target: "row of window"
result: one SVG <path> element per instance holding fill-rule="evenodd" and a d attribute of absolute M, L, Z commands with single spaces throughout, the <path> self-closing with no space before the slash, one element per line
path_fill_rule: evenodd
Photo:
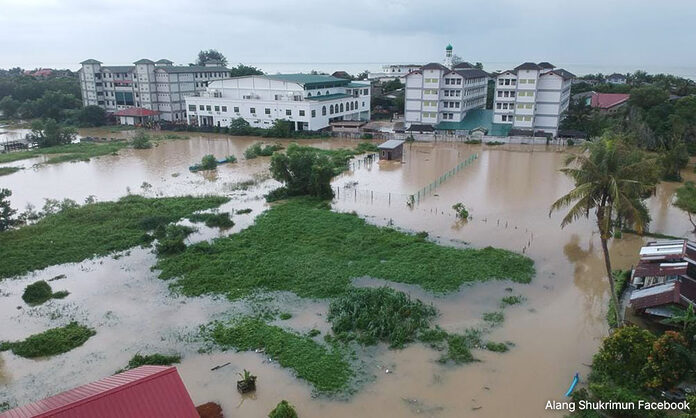
<path fill-rule="evenodd" d="M 443 107 L 446 108 L 460 108 L 460 102 L 450 102 L 444 101 L 443 103 Z"/>
<path fill-rule="evenodd" d="M 505 110 L 509 109 L 513 109 L 513 103 L 496 103 L 496 109 L 501 109 Z M 517 105 L 517 109 L 533 109 L 533 104 L 531 103 L 518 103 Z"/>
<path fill-rule="evenodd" d="M 436 101 L 423 101 L 423 106 L 428 107 L 436 107 L 438 106 L 438 102 Z"/>
<path fill-rule="evenodd" d="M 333 104 L 328 107 L 324 106 L 322 108 L 322 114 L 323 116 L 327 115 L 327 110 L 329 114 L 340 113 L 347 111 L 352 111 L 358 109 L 359 106 L 357 101 L 342 103 L 334 105 Z M 222 105 L 199 105 L 198 108 L 201 111 L 213 111 L 226 113 L 229 107 Z M 196 111 L 196 105 L 190 104 L 187 109 L 192 112 Z M 271 108 L 264 108 L 264 112 L 267 116 L 271 114 Z M 305 110 L 299 110 L 298 113 L 300 117 L 304 117 L 306 115 Z M 286 116 L 292 116 L 292 109 L 285 109 Z M 233 110 L 234 113 L 240 113 L 240 108 L 234 105 Z M 256 114 L 256 107 L 250 107 L 250 114 Z M 316 113 L 314 109 L 311 112 L 311 117 L 316 117 Z M 363 107 L 365 106 L 364 100 L 362 103 Z"/>
<path fill-rule="evenodd" d="M 498 91 L 497 93 L 497 97 L 501 98 L 502 97 L 510 97 L 514 98 L 516 94 L 515 91 Z"/>
<path fill-rule="evenodd" d="M 461 95 L 461 90 L 444 90 L 444 96 L 447 97 L 460 97 Z"/>
<path fill-rule="evenodd" d="M 512 86 L 516 85 L 516 79 L 499 79 L 498 82 L 499 85 L 512 85 Z"/>
<path fill-rule="evenodd" d="M 454 118 L 454 114 L 452 113 L 442 113 L 442 119 L 447 120 L 453 120 Z"/>
<path fill-rule="evenodd" d="M 460 78 L 445 78 L 445 85 L 461 85 L 462 79 Z"/>
<path fill-rule="evenodd" d="M 230 77 L 230 73 L 224 72 L 203 72 L 199 73 L 195 73 L 195 78 L 208 78 L 215 77 L 213 78 L 226 77 Z"/>
<path fill-rule="evenodd" d="M 518 94 L 518 96 L 523 96 L 534 97 L 534 91 L 519 91 Z"/>
<path fill-rule="evenodd" d="M 536 79 L 520 79 L 519 82 L 521 84 L 535 84 Z"/>
<path fill-rule="evenodd" d="M 423 94 L 436 95 L 438 94 L 438 90 L 436 89 L 424 89 L 423 92 Z"/>
<path fill-rule="evenodd" d="M 423 112 L 422 115 L 423 118 L 436 118 L 437 116 L 437 112 Z"/>

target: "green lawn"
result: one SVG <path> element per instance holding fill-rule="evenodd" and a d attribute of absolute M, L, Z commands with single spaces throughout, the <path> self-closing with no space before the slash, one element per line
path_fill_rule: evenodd
<path fill-rule="evenodd" d="M 12 174 L 20 170 L 20 168 L 16 167 L 0 167 L 0 176 L 2 176 Z"/>
<path fill-rule="evenodd" d="M 50 329 L 41 333 L 32 335 L 24 340 L 15 342 L 6 342 L 0 343 L 0 351 L 10 350 L 16 355 L 27 358 L 32 358 L 50 356 L 64 353 L 82 345 L 92 336 L 97 333 L 93 330 L 74 321 L 66 326 Z"/>
<path fill-rule="evenodd" d="M 188 296 L 208 293 L 226 294 L 231 299 L 242 297 L 257 289 L 291 291 L 301 296 L 323 298 L 344 294 L 348 290 L 352 278 L 368 276 L 399 282 L 419 285 L 428 290 L 436 292 L 456 291 L 463 283 L 496 279 L 506 279 L 526 283 L 530 281 L 535 272 L 532 259 L 515 253 L 490 247 L 482 249 L 460 249 L 438 245 L 421 237 L 371 225 L 354 215 L 336 213 L 326 209 L 326 204 L 310 199 L 294 199 L 275 206 L 257 218 L 256 223 L 240 233 L 191 246 L 182 253 L 160 260 L 157 265 L 163 278 L 178 278 L 172 285 Z"/>
<path fill-rule="evenodd" d="M 116 251 L 126 250 L 143 242 L 145 232 L 161 224 L 167 224 L 188 216 L 197 211 L 217 207 L 229 199 L 222 197 L 198 197 L 146 198 L 132 194 L 117 201 L 96 203 L 68 209 L 42 219 L 35 224 L 0 233 L 0 279 L 55 265 L 70 262 L 78 262 L 96 255 L 101 256 Z"/>
<path fill-rule="evenodd" d="M 268 325 L 260 319 L 250 318 L 244 318 L 238 321 L 229 324 L 217 323 L 212 325 L 208 334 L 208 338 L 222 348 L 232 348 L 242 351 L 248 351 L 258 349 L 264 349 L 266 354 L 275 360 L 282 366 L 294 370 L 298 378 L 304 379 L 313 385 L 318 392 L 327 393 L 342 391 L 347 389 L 353 374 L 350 364 L 345 359 L 343 355 L 334 349 L 318 343 L 309 337 L 284 330 L 280 327 Z"/>
<path fill-rule="evenodd" d="M 10 162 L 24 159 L 33 158 L 43 155 L 50 156 L 46 162 L 49 164 L 71 161 L 87 161 L 91 158 L 106 155 L 115 154 L 121 149 L 129 146 L 129 142 L 124 140 L 119 140 L 106 143 L 80 143 L 50 147 L 0 154 L 0 163 Z"/>

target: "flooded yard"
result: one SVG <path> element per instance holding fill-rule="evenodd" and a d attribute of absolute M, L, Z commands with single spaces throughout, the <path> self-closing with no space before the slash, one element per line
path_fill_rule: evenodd
<path fill-rule="evenodd" d="M 351 170 L 333 179 L 336 196 L 332 204 L 334 211 L 355 212 L 369 222 L 414 232 L 426 231 L 432 239 L 447 245 L 504 248 L 533 258 L 537 274 L 530 284 L 497 281 L 468 285 L 449 295 L 433 295 L 417 287 L 356 277 L 355 286 L 389 285 L 435 305 L 441 313 L 436 322 L 447 331 L 461 332 L 470 327 L 482 327 L 482 314 L 499 309 L 500 298 L 510 294 L 522 294 L 524 302 L 504 309 L 505 321 L 488 334 L 491 340 L 515 344 L 506 354 L 474 350 L 478 362 L 459 366 L 443 366 L 436 361 L 439 353 L 417 342 L 401 350 L 389 350 L 383 345 L 366 352 L 367 380 L 348 400 L 313 396 L 311 386 L 259 353 L 203 351 L 195 336 L 201 324 L 253 312 L 259 307 L 250 300 L 231 302 L 221 297 L 186 297 L 174 294 L 152 268 L 157 259 L 150 249 L 134 248 L 116 255 L 46 268 L 16 279 L 0 280 L 0 340 L 15 340 L 77 319 L 98 332 L 81 347 L 49 359 L 27 360 L 7 352 L 0 353 L 0 398 L 20 405 L 112 374 L 137 353 L 181 353 L 184 359 L 177 367 L 195 403 L 217 401 L 230 416 L 265 416 L 283 398 L 293 403 L 301 417 L 350 417 L 361 416 L 440 417 L 563 416 L 560 412 L 544 411 L 547 399 L 561 400 L 575 371 L 586 377 L 591 359 L 607 330 L 606 313 L 608 295 L 600 244 L 592 222 L 584 219 L 561 230 L 561 213 L 548 214 L 551 203 L 572 188 L 572 182 L 557 170 L 562 167 L 566 150 L 550 146 L 510 145 L 498 147 L 447 143 L 407 143 L 403 163 L 354 160 Z M 279 185 L 267 176 L 269 158 L 241 159 L 245 148 L 262 139 L 183 133 L 191 139 L 164 141 L 147 150 L 122 149 L 119 154 L 81 162 L 41 165 L 42 157 L 7 164 L 25 169 L 0 178 L 0 188 L 12 189 L 11 205 L 22 210 L 29 204 L 41 209 L 45 199 L 114 200 L 130 192 L 149 196 L 220 194 L 232 198 L 220 210 L 251 208 L 251 214 L 233 215 L 235 226 L 226 231 L 195 224 L 199 231 L 187 238 L 189 243 L 234 233 L 253 224 L 253 218 L 268 207 L 261 196 Z M 670 205 L 677 183 L 663 183 L 648 201 L 652 232 L 689 237 L 692 229 L 686 214 Z M 328 332 L 326 301 L 305 300 L 287 292 L 272 293 L 273 304 L 294 315 L 291 320 L 275 323 L 304 332 L 314 328 Z M 50 282 L 54 289 L 71 291 L 66 299 L 50 301 L 39 307 L 27 307 L 21 300 L 22 289 L 31 282 L 50 279 L 63 274 L 67 277 Z M 628 268 L 637 261 L 637 252 L 646 239 L 627 234 L 609 244 L 614 268 Z M 452 176 L 411 207 L 407 205 L 408 197 L 475 153 L 474 162 Z M 187 168 L 208 153 L 220 158 L 234 154 L 241 162 L 221 166 L 213 173 L 191 173 Z M 241 397 L 235 390 L 236 373 L 246 368 L 258 376 L 257 391 L 253 397 Z M 303 140 L 302 144 L 325 148 L 354 147 L 357 141 Z M 461 201 L 472 215 L 469 221 L 459 221 L 451 207 Z M 228 366 L 212 371 L 213 367 L 230 362 Z"/>

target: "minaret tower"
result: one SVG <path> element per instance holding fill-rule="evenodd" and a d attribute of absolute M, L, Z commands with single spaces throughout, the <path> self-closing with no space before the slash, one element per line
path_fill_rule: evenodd
<path fill-rule="evenodd" d="M 444 65 L 449 68 L 452 69 L 453 65 L 453 59 L 452 61 L 453 55 L 453 48 L 451 44 L 446 45 L 446 52 L 445 56 Z"/>

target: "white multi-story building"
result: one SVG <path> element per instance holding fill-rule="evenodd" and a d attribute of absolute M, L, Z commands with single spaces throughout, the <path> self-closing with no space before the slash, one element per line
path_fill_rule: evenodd
<path fill-rule="evenodd" d="M 170 121 L 185 120 L 185 102 L 184 97 L 205 89 L 210 81 L 230 77 L 229 69 L 214 60 L 203 66 L 174 66 L 171 60 L 162 59 L 155 62 L 148 59 L 142 59 L 129 66 L 102 66 L 100 61 L 89 59 L 80 63 L 82 67 L 78 72 L 82 91 L 83 105 L 97 105 L 112 113 L 129 108 L 141 108 L 159 112 L 159 119 Z"/>
<path fill-rule="evenodd" d="M 547 62 L 538 63 L 526 62 L 512 70 L 504 71 L 496 77 L 496 86 L 494 100 L 494 119 L 492 123 L 511 124 L 513 129 L 518 129 L 528 131 L 542 131 L 553 135 L 557 135 L 559 123 L 568 107 L 569 103 L 572 80 L 575 76 L 566 70 L 556 68 Z"/>
<path fill-rule="evenodd" d="M 427 64 L 406 75 L 405 90 L 405 121 L 408 126 L 412 124 L 425 124 L 433 126 L 441 122 L 459 122 L 464 119 L 470 110 L 485 107 L 489 74 L 465 62 L 452 65 L 452 46 L 448 45 L 446 49 L 444 64 L 434 63 Z"/>
<path fill-rule="evenodd" d="M 396 79 L 403 83 L 405 82 L 405 78 L 408 73 L 418 70 L 421 66 L 420 64 L 389 64 L 382 67 L 383 72 L 368 72 L 368 80 L 382 82 L 387 82 Z"/>
<path fill-rule="evenodd" d="M 186 98 L 187 120 L 190 125 L 228 127 L 234 119 L 243 118 L 253 127 L 270 128 L 276 120 L 282 119 L 292 122 L 295 130 L 303 130 L 316 131 L 329 127 L 330 122 L 340 120 L 370 120 L 370 83 L 361 83 L 326 75 L 302 74 L 277 74 L 275 75 L 259 75 L 239 77 L 211 82 L 205 91 Z"/>

